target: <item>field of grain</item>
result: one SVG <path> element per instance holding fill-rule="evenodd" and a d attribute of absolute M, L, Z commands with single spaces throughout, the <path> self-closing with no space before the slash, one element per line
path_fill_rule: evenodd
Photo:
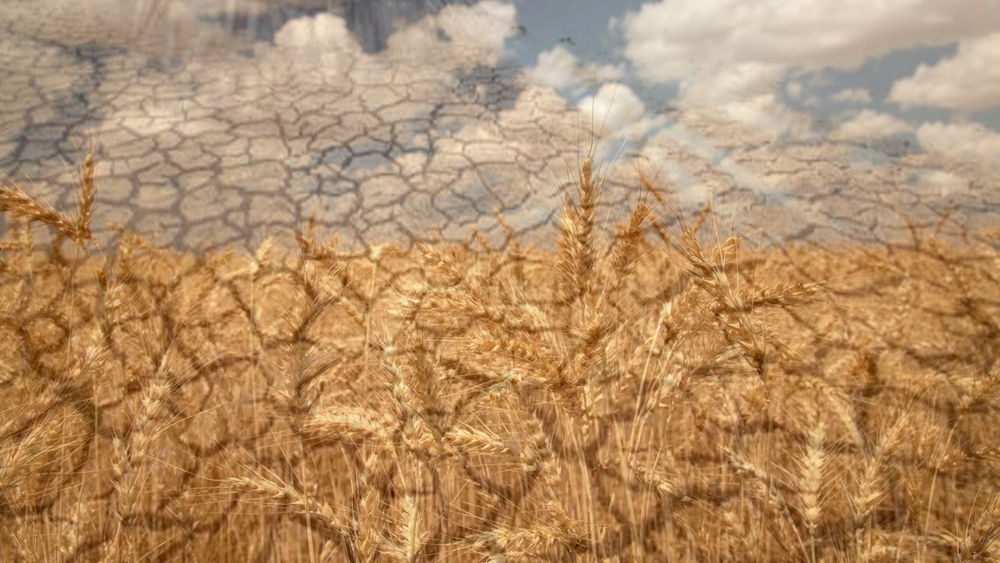
<path fill-rule="evenodd" d="M 709 207 L 694 222 L 673 220 L 668 186 L 638 177 L 644 196 L 616 227 L 599 222 L 601 177 L 591 158 L 584 161 L 549 251 L 523 245 L 512 234 L 500 245 L 472 232 L 466 245 L 422 243 L 409 248 L 388 242 L 346 252 L 308 228 L 298 233 L 298 248 L 281 249 L 266 241 L 252 257 L 176 255 L 125 231 L 112 256 L 96 250 L 89 237 L 96 189 L 93 157 L 80 167 L 79 207 L 71 213 L 50 209 L 11 181 L 0 190 L 0 206 L 14 225 L 0 251 L 0 561 L 100 562 L 649 561 L 994 561 L 1000 528 L 1000 261 L 996 233 L 969 235 L 963 247 L 948 244 L 932 230 L 913 229 L 911 239 L 881 248 L 790 245 L 782 249 L 758 248 L 718 227 Z M 52 250 L 35 250 L 30 225 L 54 232 Z"/>

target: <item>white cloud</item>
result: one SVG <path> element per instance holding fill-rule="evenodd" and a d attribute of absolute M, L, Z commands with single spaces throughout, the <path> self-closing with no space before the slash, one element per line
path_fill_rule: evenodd
<path fill-rule="evenodd" d="M 769 65 L 757 63 L 744 63 L 742 64 L 715 68 L 710 71 L 694 73 L 681 84 L 680 97 L 690 105 L 702 106 L 726 104 L 775 93 L 785 70 L 777 65 Z"/>
<path fill-rule="evenodd" d="M 506 38 L 515 34 L 516 16 L 516 9 L 514 5 L 493 0 L 487 0 L 470 6 L 448 5 L 437 16 L 438 23 L 458 47 L 475 46 L 490 52 L 499 53 L 503 51 Z"/>
<path fill-rule="evenodd" d="M 791 69 L 855 68 L 870 57 L 919 45 L 943 45 L 1000 29 L 1000 2 L 996 0 L 862 0 L 760 0 L 752 3 L 744 0 L 664 0 L 644 3 L 637 11 L 628 12 L 617 25 L 626 41 L 624 55 L 631 61 L 638 77 L 652 83 L 680 83 L 683 105 L 706 105 L 704 101 L 718 103 L 725 113 L 747 124 L 762 124 L 775 133 L 783 124 L 797 128 L 786 132 L 801 132 L 801 118 L 777 102 L 777 89 Z"/>
<path fill-rule="evenodd" d="M 313 17 L 303 17 L 294 19 L 287 22 L 274 34 L 274 42 L 279 47 L 291 49 L 326 51 L 336 50 L 341 51 L 348 51 L 357 50 L 357 44 L 347 27 L 345 21 L 341 18 L 329 13 L 320 13 Z"/>
<path fill-rule="evenodd" d="M 727 116 L 743 126 L 759 132 L 774 140 L 784 137 L 796 140 L 806 140 L 814 136 L 811 126 L 811 117 L 801 112 L 797 112 L 778 102 L 773 94 L 765 94 L 741 101 L 728 104 L 722 108 Z"/>
<path fill-rule="evenodd" d="M 973 111 L 993 106 L 1000 106 L 1000 32 L 985 36 L 960 42 L 956 55 L 933 66 L 920 65 L 912 76 L 895 82 L 889 98 L 905 107 L 919 105 L 944 107 L 964 111 Z"/>
<path fill-rule="evenodd" d="M 470 6 L 458 5 L 448 5 L 436 15 L 426 16 L 419 21 L 397 31 L 387 39 L 388 55 L 398 66 L 447 68 L 470 67 L 478 64 L 495 65 L 505 53 L 505 40 L 516 33 L 516 9 L 515 5 L 487 0 Z"/>
<path fill-rule="evenodd" d="M 918 140 L 925 150 L 942 155 L 960 163 L 975 164 L 1000 170 L 1000 164 L 997 160 L 997 156 L 1000 152 L 1000 134 L 979 124 L 967 123 L 956 123 L 950 124 L 938 122 L 921 125 L 917 131 Z"/>
<path fill-rule="evenodd" d="M 575 124 L 576 120 L 571 118 L 566 109 L 566 99 L 550 88 L 533 85 L 528 85 L 519 95 L 515 103 L 515 107 L 504 111 L 502 115 L 502 123 L 512 129 L 524 129 L 526 124 L 533 123 L 537 124 L 547 119 L 554 119 L 558 121 L 565 119 Z M 552 124 L 546 123 L 547 128 Z"/>
<path fill-rule="evenodd" d="M 853 89 L 843 89 L 831 96 L 831 100 L 841 102 L 860 104 L 866 104 L 871 103 L 872 99 L 871 91 L 861 88 L 855 88 Z"/>
<path fill-rule="evenodd" d="M 719 69 L 714 72 L 699 73 L 682 82 L 678 99 L 683 107 L 695 109 L 707 113 L 720 113 L 745 127 L 757 130 L 772 138 L 788 135 L 795 138 L 805 138 L 810 136 L 810 117 L 792 110 L 778 101 L 777 92 L 784 69 L 777 65 L 767 65 L 756 63 L 745 63 Z"/>
<path fill-rule="evenodd" d="M 662 117 L 650 117 L 643 102 L 628 86 L 620 83 L 611 82 L 601 86 L 596 95 L 587 97 L 578 102 L 577 107 L 588 121 L 592 121 L 597 132 L 603 130 L 604 134 L 615 135 L 621 133 L 627 136 L 641 136 L 662 123 Z"/>
<path fill-rule="evenodd" d="M 903 133 L 912 132 L 913 128 L 905 122 L 891 115 L 866 109 L 850 120 L 843 123 L 830 135 L 830 139 L 852 142 L 866 142 Z"/>
<path fill-rule="evenodd" d="M 625 54 L 634 64 L 641 77 L 656 82 L 684 79 L 699 67 L 726 66 L 749 62 L 816 68 L 827 66 L 854 68 L 870 56 L 922 43 L 926 45 L 943 45 L 971 36 L 992 32 L 1000 27 L 1000 10 L 995 0 L 843 0 L 836 2 L 825 0 L 761 0 L 753 3 L 742 0 L 664 0 L 644 4 L 638 11 L 626 14 L 621 24 L 627 43 Z"/>
<path fill-rule="evenodd" d="M 577 73 L 578 59 L 565 46 L 560 44 L 550 50 L 541 52 L 538 57 L 538 61 L 535 67 L 529 70 L 528 75 L 535 83 L 557 89 L 569 89 L 579 86 L 579 78 Z"/>
<path fill-rule="evenodd" d="M 624 74 L 621 68 L 608 65 L 603 66 L 587 65 L 582 65 L 571 51 L 560 43 L 550 50 L 539 53 L 537 65 L 527 71 L 528 78 L 538 84 L 561 90 L 567 90 L 578 94 L 586 83 L 599 83 L 620 80 Z"/>

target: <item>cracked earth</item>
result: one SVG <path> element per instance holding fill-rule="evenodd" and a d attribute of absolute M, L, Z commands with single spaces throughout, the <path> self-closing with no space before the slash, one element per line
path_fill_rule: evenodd
<path fill-rule="evenodd" d="M 117 223 L 179 251 L 255 247 L 263 238 L 302 225 L 313 215 L 325 233 L 338 232 L 343 243 L 412 239 L 437 229 L 444 239 L 463 239 L 473 224 L 488 237 L 501 237 L 493 210 L 498 209 L 524 239 L 548 240 L 554 214 L 574 182 L 574 167 L 592 134 L 588 123 L 556 91 L 533 84 L 503 50 L 504 40 L 516 33 L 502 4 L 448 6 L 375 43 L 358 41 L 343 18 L 302 7 L 241 1 L 233 18 L 234 0 L 200 2 L 197 10 L 178 3 L 165 10 L 150 2 L 34 0 L 0 0 L 0 169 L 62 209 L 74 206 L 73 171 L 91 138 L 96 143 L 98 162 L 97 239 L 105 245 L 115 237 L 105 223 Z M 994 225 L 1000 202 L 995 173 L 904 148 L 889 156 L 840 143 L 782 144 L 740 129 L 716 116 L 688 111 L 670 116 L 671 126 L 641 142 L 601 145 L 608 181 L 604 201 L 606 213 L 617 217 L 637 198 L 636 166 L 669 181 L 688 215 L 709 199 L 737 231 L 751 227 L 777 242 L 793 239 L 880 243 L 908 236 L 902 216 L 933 227 L 946 213 L 971 232 Z M 928 182 L 945 174 L 950 183 Z"/>

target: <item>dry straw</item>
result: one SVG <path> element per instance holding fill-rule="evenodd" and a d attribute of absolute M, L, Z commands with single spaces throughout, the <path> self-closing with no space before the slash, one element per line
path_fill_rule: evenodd
<path fill-rule="evenodd" d="M 272 238 L 251 255 L 175 256 L 120 228 L 114 256 L 68 261 L 59 253 L 60 236 L 85 250 L 91 242 L 98 183 L 92 154 L 83 159 L 76 216 L 52 210 L 15 183 L 0 190 L 0 208 L 13 219 L 10 237 L 0 243 L 0 559 L 14 561 L 366 561 L 987 561 L 996 559 L 1000 366 L 1000 294 L 996 251 L 986 243 L 958 248 L 914 227 L 909 241 L 883 249 L 798 245 L 747 252 L 741 236 L 706 244 L 699 233 L 713 210 L 667 218 L 668 190 L 640 175 L 644 195 L 620 226 L 603 229 L 600 168 L 590 156 L 582 162 L 575 198 L 562 211 L 555 254 L 526 247 L 499 213 L 505 244 L 500 248 L 475 230 L 465 245 L 423 244 L 410 252 L 386 243 L 346 252 L 316 238 L 313 221 L 296 236 L 298 260 L 280 259 Z M 43 223 L 57 232 L 52 252 L 36 258 L 30 223 Z"/>

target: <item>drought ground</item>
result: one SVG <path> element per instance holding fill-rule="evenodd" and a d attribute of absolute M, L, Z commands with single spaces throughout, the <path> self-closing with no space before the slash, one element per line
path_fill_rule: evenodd
<path fill-rule="evenodd" d="M 739 232 L 753 226 L 775 243 L 788 239 L 882 243 L 908 235 L 903 217 L 931 226 L 951 212 L 949 233 L 991 226 L 998 206 L 995 174 L 945 162 L 931 154 L 895 147 L 893 156 L 842 142 L 781 143 L 738 128 L 721 117 L 688 110 L 649 119 L 667 128 L 644 139 L 626 137 L 635 122 L 616 113 L 590 116 L 570 108 L 557 92 L 534 83 L 503 50 L 504 41 L 520 32 L 509 23 L 512 8 L 493 3 L 443 7 L 394 34 L 358 35 L 347 20 L 304 5 L 213 3 L 5 1 L 0 16 L 3 87 L 0 91 L 0 169 L 15 179 L 36 181 L 38 190 L 57 206 L 72 207 L 71 168 L 95 142 L 101 191 L 95 229 L 105 243 L 114 233 L 103 225 L 117 223 L 176 249 L 254 248 L 266 235 L 293 228 L 315 213 L 319 223 L 348 241 L 412 239 L 437 226 L 449 241 L 463 238 L 472 224 L 491 238 L 500 236 L 492 209 L 502 210 L 519 236 L 543 238 L 591 138 L 604 138 L 598 161 L 607 169 L 606 203 L 615 214 L 636 198 L 637 166 L 670 182 L 687 213 L 696 213 L 709 198 Z M 975 180 L 939 184 L 933 180 L 956 171 Z"/>

